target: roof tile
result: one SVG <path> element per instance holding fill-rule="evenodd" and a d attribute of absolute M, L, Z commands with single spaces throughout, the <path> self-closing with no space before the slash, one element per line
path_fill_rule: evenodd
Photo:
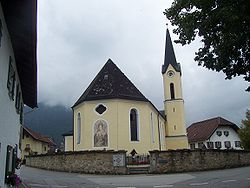
<path fill-rule="evenodd" d="M 111 59 L 109 59 L 85 91 L 82 95 L 73 106 L 74 107 L 81 103 L 85 101 L 97 100 L 102 99 L 112 99 L 116 98 L 121 99 L 125 99 L 150 102 L 149 101 L 136 87 L 125 75 L 113 62 Z"/>
<path fill-rule="evenodd" d="M 191 124 L 187 129 L 187 134 L 189 142 L 193 142 L 202 141 L 209 139 L 210 137 L 218 127 L 219 126 L 230 126 L 235 130 L 237 131 L 239 129 L 237 125 L 221 117 L 218 117 L 214 118 Z"/>

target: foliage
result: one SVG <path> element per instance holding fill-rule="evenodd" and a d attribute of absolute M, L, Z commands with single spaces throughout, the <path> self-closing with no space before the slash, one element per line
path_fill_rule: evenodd
<path fill-rule="evenodd" d="M 178 27 L 172 31 L 179 36 L 179 40 L 174 41 L 183 45 L 190 44 L 197 36 L 201 37 L 202 47 L 197 50 L 195 60 L 199 63 L 197 64 L 216 71 L 223 71 L 226 75 L 226 79 L 230 79 L 233 77 L 243 75 L 246 81 L 250 83 L 250 54 L 249 50 L 250 46 L 250 20 L 249 1 L 243 0 L 174 0 L 171 7 L 163 12 L 174 26 Z M 246 90 L 250 92 L 250 85 Z"/>
<path fill-rule="evenodd" d="M 19 176 L 12 172 L 9 172 L 6 179 L 6 184 L 10 186 L 11 187 L 19 187 L 19 186 L 21 182 L 21 180 Z"/>
<path fill-rule="evenodd" d="M 244 148 L 245 149 L 250 150 L 250 110 L 247 110 L 246 115 L 246 119 L 241 121 L 243 122 L 241 123 L 245 126 L 243 128 L 239 130 L 239 134 L 241 141 L 242 145 Z"/>

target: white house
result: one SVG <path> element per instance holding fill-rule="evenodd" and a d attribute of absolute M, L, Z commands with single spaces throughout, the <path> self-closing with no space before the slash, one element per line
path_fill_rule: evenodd
<path fill-rule="evenodd" d="M 73 151 L 74 150 L 73 145 L 73 131 L 68 131 L 70 132 L 65 133 L 62 135 L 64 138 L 64 151 Z"/>
<path fill-rule="evenodd" d="M 235 124 L 225 119 L 220 117 L 210 119 L 199 122 L 194 123 L 187 128 L 188 138 L 189 144 L 191 149 L 197 149 L 195 148 L 204 149 L 242 149 L 241 146 L 240 139 L 237 132 L 240 128 Z"/>
<path fill-rule="evenodd" d="M 37 7 L 36 0 L 21 0 L 23 1 L 15 0 L 0 0 L 0 187 L 5 188 L 9 187 L 11 174 L 15 173 L 16 162 L 17 156 L 20 156 L 20 135 L 21 125 L 23 121 L 23 106 L 24 104 L 32 108 L 37 107 L 37 63 L 36 56 L 37 30 L 36 26 L 37 22 Z"/>

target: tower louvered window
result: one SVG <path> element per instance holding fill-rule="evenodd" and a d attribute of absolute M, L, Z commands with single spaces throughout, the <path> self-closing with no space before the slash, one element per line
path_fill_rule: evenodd
<path fill-rule="evenodd" d="M 171 99 L 175 99 L 175 97 L 174 84 L 172 83 L 170 83 L 170 91 Z"/>

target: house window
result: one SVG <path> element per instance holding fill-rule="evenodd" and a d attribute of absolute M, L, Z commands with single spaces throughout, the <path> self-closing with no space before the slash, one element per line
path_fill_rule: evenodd
<path fill-rule="evenodd" d="M 231 149 L 231 142 L 230 141 L 226 141 L 224 142 L 225 148 L 229 149 L 230 147 Z"/>
<path fill-rule="evenodd" d="M 20 102 L 20 123 L 22 126 L 23 122 L 23 102 Z"/>
<path fill-rule="evenodd" d="M 7 83 L 7 88 L 9 92 L 9 95 L 10 99 L 14 100 L 14 96 L 15 80 L 16 80 L 15 77 L 15 73 L 14 69 L 12 65 L 12 59 L 10 55 L 9 60 L 9 69 Z"/>
<path fill-rule="evenodd" d="M 195 149 L 195 143 L 191 143 L 190 145 L 190 149 L 193 149 L 191 150 Z"/>
<path fill-rule="evenodd" d="M 239 141 L 235 141 L 235 147 L 241 147 L 241 142 Z"/>
<path fill-rule="evenodd" d="M 45 152 L 47 149 L 45 145 L 44 150 Z"/>
<path fill-rule="evenodd" d="M 210 149 L 214 149 L 214 143 L 212 142 L 207 142 L 207 148 Z"/>
<path fill-rule="evenodd" d="M 1 18 L 0 20 L 0 46 L 1 48 L 1 44 L 2 34 L 2 30 L 3 28 Z"/>
<path fill-rule="evenodd" d="M 216 133 L 219 137 L 220 136 L 222 135 L 222 131 L 216 131 Z"/>
<path fill-rule="evenodd" d="M 204 142 L 199 142 L 198 144 L 198 148 L 201 149 L 205 149 L 207 147 L 202 143 Z"/>
<path fill-rule="evenodd" d="M 77 115 L 77 144 L 80 144 L 81 134 L 81 116 L 79 112 Z"/>
<path fill-rule="evenodd" d="M 15 104 L 16 110 L 19 115 L 20 111 L 20 107 L 21 103 L 20 105 L 21 99 L 21 93 L 19 87 L 19 85 L 17 85 L 16 90 L 16 97 Z"/>
<path fill-rule="evenodd" d="M 15 166 L 16 156 L 17 152 L 16 154 L 16 149 L 9 145 L 7 147 L 6 161 L 5 174 L 5 183 L 7 183 L 10 175 L 11 174 L 15 172 Z"/>
<path fill-rule="evenodd" d="M 154 130 L 154 125 L 153 118 L 153 114 L 151 111 L 150 117 L 151 131 L 151 132 L 152 143 L 155 143 Z"/>
<path fill-rule="evenodd" d="M 139 137 L 138 139 L 139 136 L 138 133 L 139 133 L 138 126 L 138 114 L 136 109 L 131 109 L 130 112 L 130 140 L 133 141 L 139 141 Z"/>
<path fill-rule="evenodd" d="M 229 135 L 229 131 L 224 131 L 224 134 L 227 138 Z"/>
<path fill-rule="evenodd" d="M 173 83 L 170 83 L 170 91 L 171 99 L 175 99 L 174 85 Z"/>
<path fill-rule="evenodd" d="M 215 148 L 220 149 L 221 147 L 221 143 L 222 142 L 218 141 L 216 142 L 215 143 Z"/>

